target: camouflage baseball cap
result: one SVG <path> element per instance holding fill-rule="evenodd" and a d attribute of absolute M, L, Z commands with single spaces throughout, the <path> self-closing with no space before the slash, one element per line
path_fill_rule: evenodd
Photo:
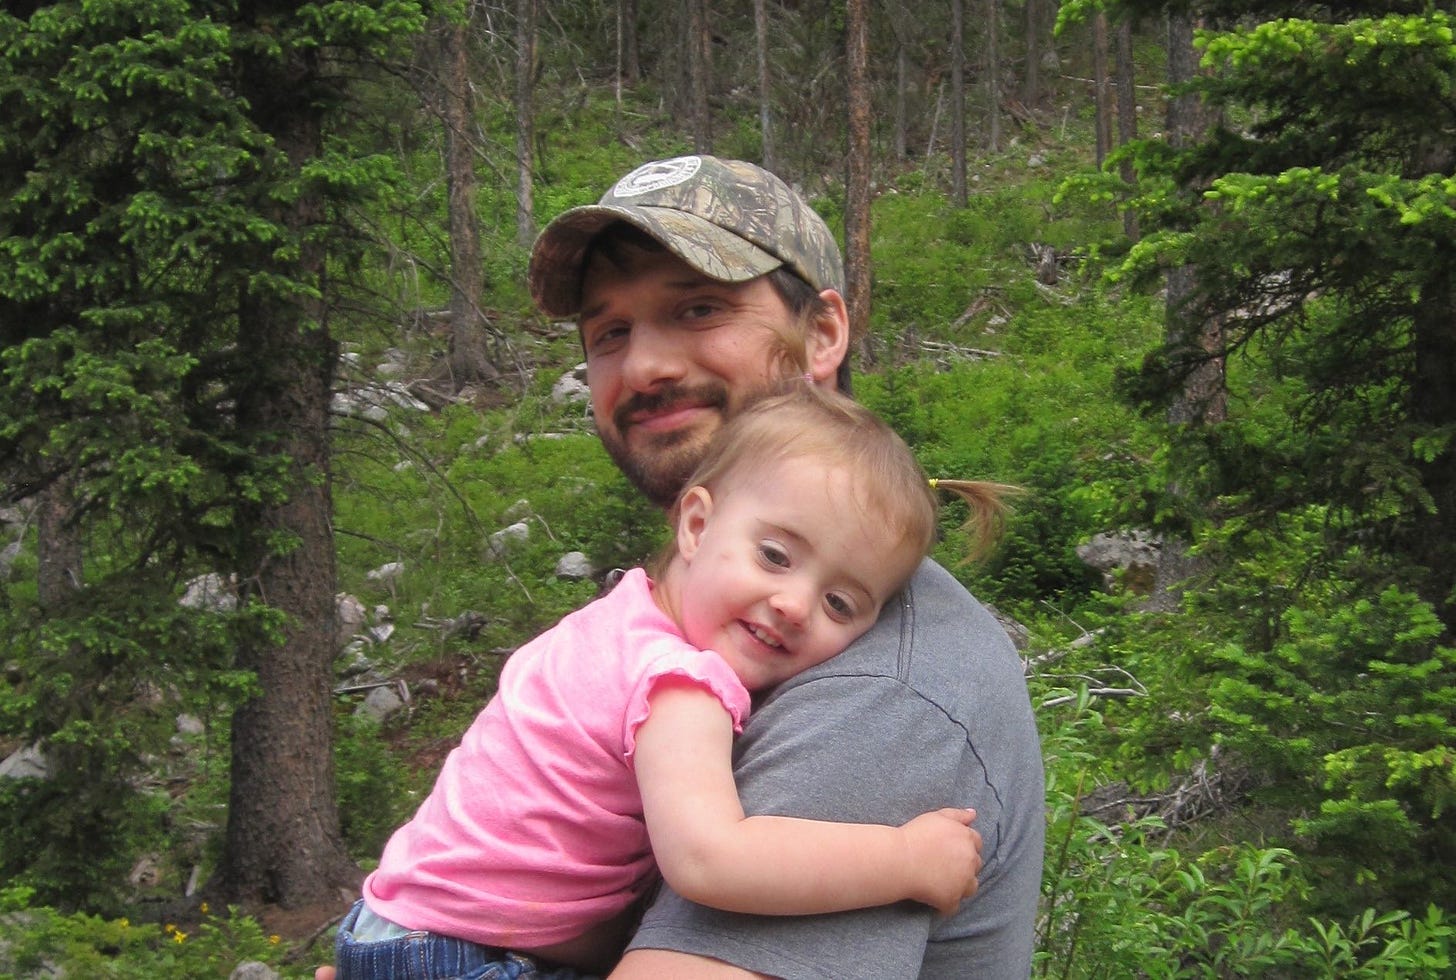
<path fill-rule="evenodd" d="M 583 264 L 593 236 L 614 222 L 623 221 L 639 228 L 704 275 L 725 282 L 744 282 L 785 266 L 816 289 L 844 290 L 844 272 L 839 248 L 823 219 L 781 179 L 754 164 L 695 155 L 650 162 L 625 175 L 594 205 L 568 209 L 547 226 L 534 244 L 528 277 L 533 298 L 544 313 L 565 319 L 579 313 Z"/>

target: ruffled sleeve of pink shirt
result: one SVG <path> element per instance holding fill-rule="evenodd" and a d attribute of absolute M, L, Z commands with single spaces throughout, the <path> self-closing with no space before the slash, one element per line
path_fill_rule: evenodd
<path fill-rule="evenodd" d="M 750 694 L 725 661 L 715 653 L 692 648 L 678 635 L 672 622 L 651 601 L 649 588 L 632 594 L 647 596 L 647 604 L 634 610 L 634 614 L 642 616 L 644 626 L 654 626 L 662 631 L 663 642 L 644 645 L 637 681 L 630 693 L 623 715 L 623 745 L 629 763 L 634 753 L 636 733 L 650 714 L 650 698 L 666 679 L 688 682 L 704 689 L 718 700 L 730 716 L 735 734 L 741 733 L 743 724 L 750 711 Z M 634 569 L 629 575 L 646 575 L 639 569 Z M 660 623 L 652 624 L 653 618 L 660 618 Z M 625 580 L 618 588 L 628 584 Z"/>

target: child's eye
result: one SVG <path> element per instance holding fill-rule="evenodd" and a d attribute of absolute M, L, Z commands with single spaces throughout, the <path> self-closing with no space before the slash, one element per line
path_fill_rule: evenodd
<path fill-rule="evenodd" d="M 776 568 L 785 568 L 789 566 L 790 560 L 787 552 L 775 543 L 766 541 L 759 544 L 758 549 L 759 557 L 766 565 Z"/>
<path fill-rule="evenodd" d="M 825 597 L 826 605 L 833 617 L 844 620 L 852 619 L 854 615 L 854 606 L 850 599 L 843 595 L 836 593 L 828 593 Z"/>

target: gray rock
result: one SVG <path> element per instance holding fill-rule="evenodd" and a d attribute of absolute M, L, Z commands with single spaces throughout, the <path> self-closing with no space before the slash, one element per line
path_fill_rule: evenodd
<path fill-rule="evenodd" d="M 340 642 L 346 642 L 356 634 L 365 622 L 367 611 L 359 599 L 347 593 L 338 593 L 336 597 L 336 620 Z"/>
<path fill-rule="evenodd" d="M 405 708 L 406 702 L 393 685 L 378 687 L 372 690 L 355 713 L 381 723 Z"/>
<path fill-rule="evenodd" d="M 37 746 L 31 745 L 18 749 L 0 763 L 0 778 L 37 778 L 44 779 L 49 777 L 49 764 L 44 754 Z"/>
<path fill-rule="evenodd" d="M 579 551 L 573 551 L 562 556 L 555 567 L 555 575 L 559 578 L 572 581 L 578 581 L 591 578 L 595 573 L 595 569 L 585 554 Z"/>
<path fill-rule="evenodd" d="M 514 523 L 522 521 L 532 515 L 533 511 L 529 501 L 523 498 L 516 501 L 503 510 L 501 519 L 509 523 Z"/>
<path fill-rule="evenodd" d="M 15 562 L 19 557 L 24 549 L 21 541 L 15 541 L 6 545 L 0 552 L 0 581 L 9 578 Z"/>
<path fill-rule="evenodd" d="M 191 579 L 186 585 L 179 604 L 186 608 L 219 612 L 227 612 L 237 609 L 238 600 L 234 582 L 218 573 L 208 573 Z"/>
<path fill-rule="evenodd" d="M 553 403 L 560 405 L 567 404 L 587 404 L 590 400 L 590 392 L 586 380 L 586 365 L 583 363 L 578 365 L 570 372 L 559 378 L 553 386 L 551 396 Z"/>
<path fill-rule="evenodd" d="M 1145 531 L 1134 531 L 1097 534 L 1087 543 L 1077 547 L 1076 552 L 1083 562 L 1102 573 L 1105 588 L 1113 589 L 1120 583 L 1123 589 L 1137 595 L 1147 596 L 1152 593 L 1162 550 L 1162 542 L 1160 538 Z"/>
<path fill-rule="evenodd" d="M 529 541 L 530 533 L 529 526 L 524 522 L 517 522 L 490 535 L 487 542 L 490 553 L 495 556 L 503 556 L 513 551 L 517 550 Z"/>
<path fill-rule="evenodd" d="M 405 570 L 405 565 L 401 562 L 388 562 L 366 573 L 366 579 L 390 587 L 394 586 L 401 578 Z"/>

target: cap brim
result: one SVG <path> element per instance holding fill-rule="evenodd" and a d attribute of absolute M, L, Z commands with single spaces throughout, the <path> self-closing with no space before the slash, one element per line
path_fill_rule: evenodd
<path fill-rule="evenodd" d="M 588 205 L 564 211 L 541 232 L 533 246 L 528 276 L 532 296 L 539 308 L 550 317 L 569 318 L 580 312 L 583 265 L 593 237 L 609 225 L 622 220 L 645 232 L 694 269 L 713 279 L 726 282 L 743 282 L 765 274 L 784 265 L 781 260 L 744 239 L 696 215 L 669 208 Z"/>

